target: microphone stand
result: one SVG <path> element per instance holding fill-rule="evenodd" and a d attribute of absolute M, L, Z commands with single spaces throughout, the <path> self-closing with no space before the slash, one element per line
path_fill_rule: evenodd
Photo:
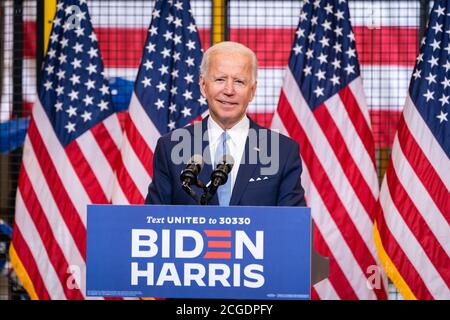
<path fill-rule="evenodd" d="M 182 183 L 182 188 L 197 204 L 199 201 L 197 195 L 195 192 L 187 182 L 186 181 Z"/>
<path fill-rule="evenodd" d="M 208 205 L 209 200 L 212 198 L 212 195 L 210 195 L 209 190 L 205 185 L 203 182 L 199 181 L 199 185 L 197 185 L 203 189 L 203 193 L 200 199 L 199 204 L 202 205 Z"/>
<path fill-rule="evenodd" d="M 209 193 L 209 191 L 203 182 L 197 179 L 196 183 L 195 185 L 200 188 L 202 188 L 204 193 L 203 194 L 200 200 L 198 197 L 196 193 L 186 181 L 185 180 L 182 184 L 182 188 L 197 204 L 202 205 L 207 205 L 210 198 L 207 200 L 204 199 L 205 195 L 205 193 Z"/>
<path fill-rule="evenodd" d="M 229 178 L 228 176 L 231 172 L 233 165 L 234 161 L 231 156 L 225 156 L 222 164 L 218 165 L 216 169 L 212 172 L 210 184 L 208 188 L 203 187 L 204 192 L 200 200 L 200 205 L 208 205 L 208 203 L 216 193 L 219 186 L 225 184 Z M 228 159 L 231 158 L 231 162 L 230 159 Z"/>
<path fill-rule="evenodd" d="M 200 205 L 208 205 L 209 200 L 210 201 L 214 194 L 211 194 L 209 189 L 205 188 L 203 193 L 200 199 Z"/>

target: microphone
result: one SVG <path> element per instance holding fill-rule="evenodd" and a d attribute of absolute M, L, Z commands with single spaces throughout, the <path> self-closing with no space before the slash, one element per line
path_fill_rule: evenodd
<path fill-rule="evenodd" d="M 234 164 L 234 158 L 230 155 L 224 155 L 217 165 L 215 170 L 211 173 L 211 180 L 208 188 L 204 188 L 205 193 L 201 196 L 200 203 L 202 205 L 207 205 L 209 201 L 214 195 L 217 191 L 218 187 L 226 183 L 228 179 L 228 175 L 229 175 L 232 169 Z"/>
<path fill-rule="evenodd" d="M 201 170 L 203 166 L 203 160 L 201 155 L 195 154 L 189 160 L 187 164 L 185 169 L 181 172 L 180 179 L 182 183 L 183 188 L 190 188 L 191 185 L 197 185 L 198 183 L 197 177 Z"/>
<path fill-rule="evenodd" d="M 211 183 L 209 187 L 211 196 L 214 195 L 217 190 L 218 187 L 226 183 L 228 179 L 228 176 L 232 169 L 234 164 L 234 160 L 232 156 L 230 155 L 224 155 L 217 165 L 215 170 L 212 172 L 211 177 Z"/>

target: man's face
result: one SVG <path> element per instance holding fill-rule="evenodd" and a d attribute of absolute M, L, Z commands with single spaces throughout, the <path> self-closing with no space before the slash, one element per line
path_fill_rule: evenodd
<path fill-rule="evenodd" d="M 246 112 L 247 106 L 253 99 L 256 89 L 256 81 L 253 80 L 252 73 L 252 64 L 251 59 L 247 54 L 239 53 L 215 52 L 210 55 L 208 71 L 206 75 L 200 77 L 200 86 L 202 94 L 208 101 L 210 115 L 222 128 L 226 129 L 230 128 L 242 119 Z"/>

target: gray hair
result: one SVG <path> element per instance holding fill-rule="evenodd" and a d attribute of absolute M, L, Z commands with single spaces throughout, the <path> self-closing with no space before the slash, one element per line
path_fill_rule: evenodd
<path fill-rule="evenodd" d="M 220 51 L 225 51 L 229 52 L 246 54 L 251 58 L 252 64 L 253 81 L 256 81 L 257 77 L 258 61 L 255 53 L 249 48 L 242 44 L 237 42 L 228 41 L 224 41 L 216 44 L 207 49 L 203 56 L 200 67 L 200 74 L 205 77 L 208 72 L 210 55 L 215 52 Z"/>

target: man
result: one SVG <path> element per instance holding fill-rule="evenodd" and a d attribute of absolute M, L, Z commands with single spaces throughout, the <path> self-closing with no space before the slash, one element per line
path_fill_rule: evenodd
<path fill-rule="evenodd" d="M 176 130 L 158 140 L 154 155 L 153 180 L 149 187 L 146 204 L 199 204 L 181 188 L 180 175 L 190 157 L 195 154 L 201 154 L 205 164 L 198 177 L 203 183 L 210 181 L 212 172 L 224 154 L 231 155 L 234 160 L 234 164 L 225 184 L 220 186 L 208 203 L 212 205 L 275 206 L 305 206 L 304 191 L 301 185 L 300 178 L 302 169 L 298 144 L 289 138 L 258 125 L 246 115 L 246 111 L 255 94 L 257 82 L 257 59 L 253 51 L 241 44 L 233 42 L 221 42 L 209 48 L 204 54 L 200 69 L 200 84 L 201 92 L 208 102 L 209 116 L 202 121 L 188 127 Z M 192 186 L 194 192 L 199 195 L 204 192 L 200 187 Z M 176 153 L 183 144 L 182 156 Z M 183 162 L 178 161 L 177 157 L 183 157 Z M 185 137 L 184 141 L 179 141 L 179 137 Z"/>

